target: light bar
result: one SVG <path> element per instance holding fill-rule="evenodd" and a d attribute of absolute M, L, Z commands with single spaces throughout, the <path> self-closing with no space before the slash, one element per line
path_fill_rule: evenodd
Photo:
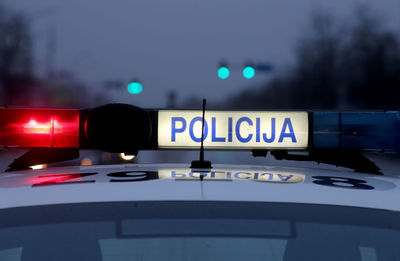
<path fill-rule="evenodd" d="M 177 149 L 191 149 L 196 150 L 200 148 L 201 138 L 202 110 L 147 110 L 125 104 L 110 104 L 88 110 L 0 108 L 0 147 L 96 149 L 104 151 L 136 155 L 138 150 Z M 332 149 L 381 150 L 400 151 L 400 112 L 322 112 L 258 111 L 223 111 L 211 110 L 205 112 L 204 131 L 204 148 L 219 150 L 299 150 Z"/>
<path fill-rule="evenodd" d="M 7 147 L 44 147 L 67 148 L 79 148 L 79 110 L 63 110 L 41 109 L 25 109 L 5 108 L 0 110 L 0 146 Z"/>

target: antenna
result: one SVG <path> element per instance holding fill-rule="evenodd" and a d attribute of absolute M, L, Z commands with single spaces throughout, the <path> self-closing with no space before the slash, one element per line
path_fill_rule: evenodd
<path fill-rule="evenodd" d="M 191 163 L 191 164 L 190 168 L 194 168 L 207 169 L 212 168 L 212 165 L 210 161 L 204 160 L 204 148 L 203 144 L 204 136 L 204 127 L 205 115 L 206 99 L 203 99 L 202 118 L 202 127 L 201 131 L 202 131 L 201 137 L 200 156 L 200 160 L 193 160 Z"/>

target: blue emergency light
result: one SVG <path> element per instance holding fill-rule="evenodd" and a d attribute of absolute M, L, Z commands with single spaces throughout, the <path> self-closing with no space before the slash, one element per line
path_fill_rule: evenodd
<path fill-rule="evenodd" d="M 387 112 L 311 112 L 312 118 L 310 125 L 312 126 L 310 135 L 311 141 L 310 148 L 324 148 L 347 149 L 374 150 L 383 150 L 400 151 L 400 115 L 398 111 L 389 111 Z"/>

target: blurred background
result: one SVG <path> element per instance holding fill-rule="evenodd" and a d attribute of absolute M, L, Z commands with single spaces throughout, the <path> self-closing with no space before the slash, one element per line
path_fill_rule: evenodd
<path fill-rule="evenodd" d="M 1 0 L 0 7 L 0 104 L 4 105 L 79 108 L 86 108 L 114 102 L 128 103 L 147 108 L 201 108 L 201 98 L 207 98 L 209 108 L 230 109 L 400 110 L 400 0 L 338 0 L 334 1 L 314 0 L 220 0 L 206 1 L 184 0 L 67 0 Z M 195 155 L 169 152 L 144 152 L 136 159 L 140 162 L 159 161 L 187 162 Z M 214 160 L 224 162 L 254 162 L 248 154 L 238 153 L 224 154 L 213 152 L 208 154 Z M 90 152 L 85 164 L 124 161 L 115 155 Z"/>

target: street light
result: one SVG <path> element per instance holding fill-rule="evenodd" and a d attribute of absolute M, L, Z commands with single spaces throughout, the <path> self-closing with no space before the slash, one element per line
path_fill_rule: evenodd
<path fill-rule="evenodd" d="M 230 71 L 227 65 L 225 64 L 221 64 L 218 69 L 217 74 L 220 79 L 227 79 L 230 75 Z"/>
<path fill-rule="evenodd" d="M 143 84 L 138 81 L 133 81 L 129 83 L 128 82 L 127 89 L 130 94 L 139 94 L 141 93 L 143 89 Z"/>
<path fill-rule="evenodd" d="M 255 75 L 255 68 L 253 66 L 249 65 L 248 65 L 244 67 L 242 71 L 243 77 L 247 79 L 252 79 Z"/>

